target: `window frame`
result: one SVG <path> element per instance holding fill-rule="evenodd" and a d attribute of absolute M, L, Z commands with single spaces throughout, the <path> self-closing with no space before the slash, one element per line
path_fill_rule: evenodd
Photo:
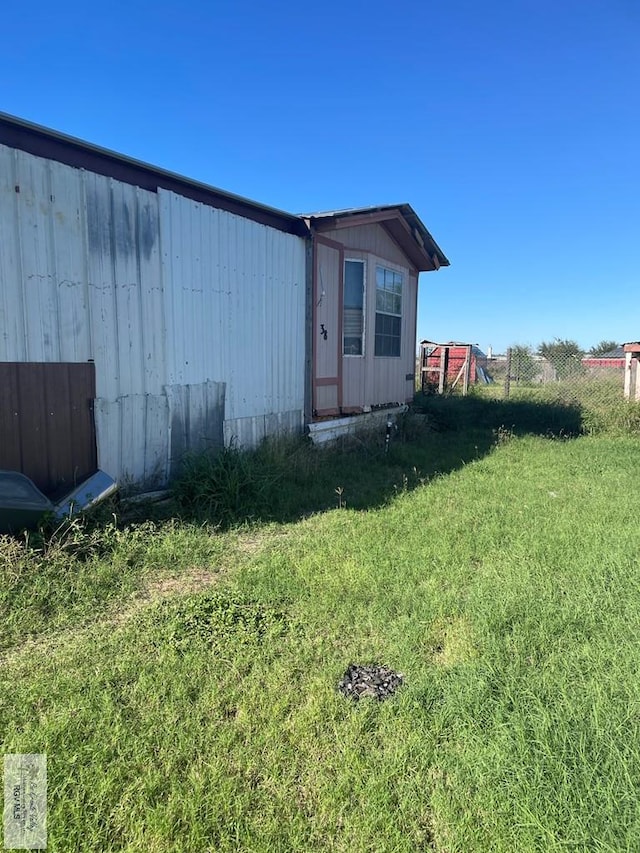
<path fill-rule="evenodd" d="M 344 288 L 343 287 L 342 310 L 342 358 L 364 358 L 366 351 L 366 338 L 367 324 L 366 320 L 367 294 L 367 260 L 363 258 L 349 257 L 345 255 L 343 266 L 343 282 L 346 282 L 346 266 L 347 262 L 352 262 L 362 264 L 362 270 L 363 296 L 362 303 L 362 331 L 361 338 L 362 344 L 361 349 L 361 353 L 349 353 L 345 352 L 344 314 L 345 310 Z"/>
<path fill-rule="evenodd" d="M 407 279 L 406 274 L 406 270 L 398 268 L 386 261 L 376 261 L 375 268 L 375 291 L 376 295 L 374 303 L 374 358 L 402 358 L 403 330 L 404 307 L 405 288 Z M 400 313 L 379 310 L 377 306 L 378 294 L 379 290 L 378 285 L 378 269 L 383 271 L 392 273 L 400 278 Z M 400 329 L 397 337 L 398 341 L 398 351 L 397 355 L 385 355 L 376 353 L 376 344 L 378 336 L 376 330 L 378 314 L 399 319 L 400 323 Z M 380 292 L 387 293 L 394 293 L 383 288 Z M 396 338 L 395 334 L 392 339 Z M 384 337 L 392 337 L 387 335 Z"/>

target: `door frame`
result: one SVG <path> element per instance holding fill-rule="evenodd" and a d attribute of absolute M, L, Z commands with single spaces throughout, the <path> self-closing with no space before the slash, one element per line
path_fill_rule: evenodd
<path fill-rule="evenodd" d="M 342 408 L 343 388 L 342 367 L 343 369 L 342 355 L 344 283 L 344 262 L 345 248 L 343 244 L 315 233 L 313 237 L 313 265 L 312 290 L 313 296 L 312 319 L 313 326 L 312 343 L 312 418 L 340 414 Z M 339 264 L 337 312 L 337 375 L 333 377 L 317 377 L 316 372 L 320 330 L 317 322 L 319 263 L 318 245 L 322 245 L 338 252 Z M 335 386 L 337 406 L 332 408 L 318 409 L 317 404 L 317 388 Z"/>

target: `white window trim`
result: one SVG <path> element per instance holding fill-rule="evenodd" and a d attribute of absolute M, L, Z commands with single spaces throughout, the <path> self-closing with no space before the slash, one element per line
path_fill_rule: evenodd
<path fill-rule="evenodd" d="M 344 265 L 348 261 L 360 263 L 363 265 L 363 300 L 362 313 L 363 317 L 362 340 L 362 354 L 348 354 L 344 352 L 344 327 L 342 338 L 342 357 L 353 359 L 364 358 L 366 353 L 367 309 L 367 261 L 362 258 L 349 257 L 344 256 Z M 342 311 L 344 311 L 344 291 L 343 294 L 343 300 Z"/>

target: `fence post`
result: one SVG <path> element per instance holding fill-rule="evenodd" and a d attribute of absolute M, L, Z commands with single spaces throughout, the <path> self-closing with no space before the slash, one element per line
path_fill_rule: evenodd
<path fill-rule="evenodd" d="M 444 392 L 446 381 L 446 374 L 448 367 L 448 346 L 441 346 L 440 361 L 440 371 L 438 392 L 441 396 Z"/>
<path fill-rule="evenodd" d="M 466 359 L 464 367 L 463 384 L 463 396 L 466 396 L 468 393 L 471 371 L 471 367 L 472 347 L 467 345 L 466 350 Z"/>
<path fill-rule="evenodd" d="M 504 384 L 504 397 L 505 399 L 509 397 L 510 393 L 511 366 L 512 364 L 512 350 L 510 346 L 506 351 L 506 368 Z"/>

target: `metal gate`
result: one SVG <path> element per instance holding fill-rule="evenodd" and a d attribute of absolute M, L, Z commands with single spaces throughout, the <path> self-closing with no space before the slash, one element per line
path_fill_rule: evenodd
<path fill-rule="evenodd" d="M 97 455 L 93 405 L 95 397 L 95 367 L 93 363 L 34 363 L 0 362 L 0 469 L 20 471 L 30 477 L 37 486 L 48 495 L 68 491 L 97 470 Z"/>

